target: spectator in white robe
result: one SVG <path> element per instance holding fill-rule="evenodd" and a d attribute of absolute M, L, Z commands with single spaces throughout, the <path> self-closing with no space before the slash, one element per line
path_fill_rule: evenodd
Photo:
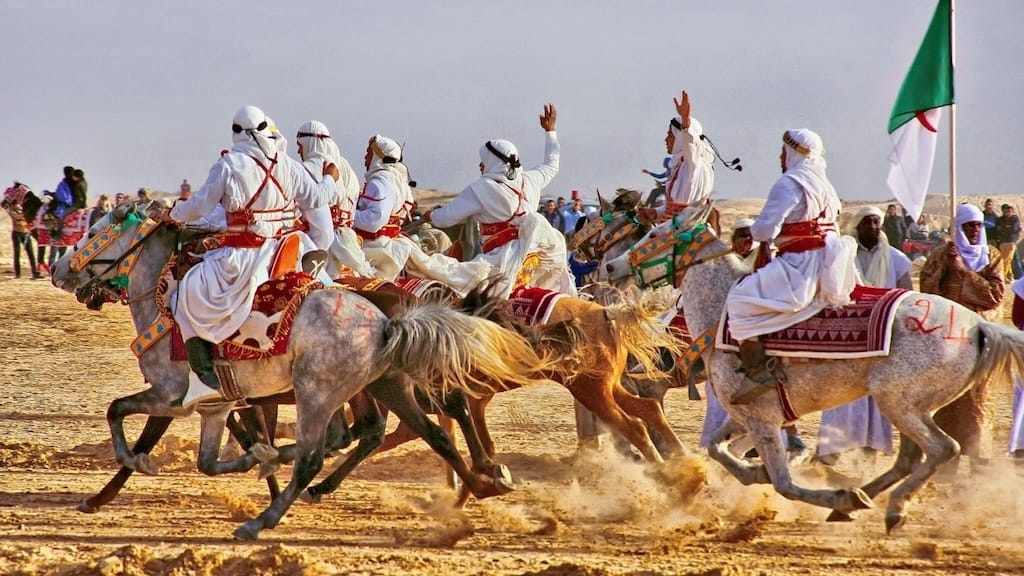
<path fill-rule="evenodd" d="M 687 91 L 682 91 L 681 99 L 673 99 L 678 116 L 672 118 L 665 138 L 666 150 L 671 156 L 668 179 L 665 186 L 666 196 L 665 203 L 659 207 L 641 209 L 638 214 L 644 221 L 655 222 L 663 220 L 683 211 L 688 205 L 708 201 L 714 188 L 715 176 L 713 167 L 716 156 L 712 148 L 703 138 L 703 130 L 701 124 L 690 115 L 691 107 Z"/>
<path fill-rule="evenodd" d="M 820 461 L 830 465 L 835 464 L 842 453 L 859 448 L 868 461 L 873 461 L 878 453 L 891 454 L 893 450 L 893 436 L 891 424 L 879 411 L 873 398 L 866 396 L 853 402 L 823 411 L 818 439 L 817 456 Z M 903 252 L 890 245 L 881 227 L 885 216 L 881 210 L 871 205 L 860 209 L 855 215 L 853 221 L 855 235 L 843 237 L 856 245 L 856 265 L 862 285 L 880 288 L 893 288 L 914 289 L 910 275 L 911 262 Z"/>
<path fill-rule="evenodd" d="M 312 119 L 299 126 L 296 137 L 299 155 L 306 170 L 312 178 L 318 182 L 322 179 L 323 165 L 333 163 L 338 167 L 340 177 L 336 184 L 337 194 L 331 204 L 302 214 L 309 224 L 309 235 L 318 248 L 328 253 L 326 272 L 332 278 L 352 274 L 371 278 L 377 274 L 368 261 L 360 245 L 360 241 L 353 228 L 353 215 L 360 190 L 359 179 L 347 160 L 342 156 L 326 125 Z"/>
<path fill-rule="evenodd" d="M 275 250 L 279 233 L 293 225 L 296 207 L 309 210 L 325 205 L 335 196 L 335 182 L 327 179 L 318 184 L 309 178 L 302 166 L 284 155 L 273 122 L 257 107 L 245 106 L 236 113 L 232 126 L 234 146 L 213 165 L 204 185 L 186 200 L 178 202 L 161 216 L 164 222 L 187 224 L 219 219 L 219 207 L 223 210 L 227 228 L 220 247 L 205 253 L 203 260 L 188 271 L 179 283 L 174 299 L 174 318 L 181 330 L 191 371 L 189 390 L 181 400 L 185 405 L 220 396 L 220 383 L 213 368 L 212 346 L 223 341 L 237 331 L 249 314 L 257 286 L 269 278 L 269 266 Z M 338 169 L 328 164 L 322 170 L 337 181 Z"/>
<path fill-rule="evenodd" d="M 423 218 L 438 228 L 453 226 L 473 218 L 479 221 L 483 243 L 482 252 L 473 260 L 486 263 L 502 275 L 505 283 L 504 295 L 508 296 L 514 289 L 524 286 L 534 286 L 572 295 L 576 295 L 576 286 L 568 265 L 568 258 L 564 236 L 533 208 L 540 203 L 541 190 L 559 173 L 559 147 L 555 130 L 557 113 L 554 105 L 546 105 L 540 123 L 545 132 L 545 163 L 529 170 L 522 170 L 518 149 L 510 142 L 503 140 L 489 140 L 480 149 L 480 178 L 465 188 L 447 205 L 427 212 Z"/>
<path fill-rule="evenodd" d="M 377 135 L 369 140 L 363 163 L 367 170 L 363 192 L 359 198 L 354 216 L 354 229 L 363 240 L 363 250 L 369 262 L 377 271 L 378 277 L 391 281 L 403 274 L 413 277 L 432 279 L 445 283 L 462 296 L 490 275 L 490 266 L 481 262 L 461 262 L 443 254 L 426 254 L 418 243 L 402 234 L 401 226 L 409 217 L 414 204 L 408 170 L 403 161 L 401 147 L 392 139 Z"/>
<path fill-rule="evenodd" d="M 847 305 L 856 279 L 852 247 L 841 240 L 835 224 L 842 204 L 827 177 L 822 140 L 814 131 L 799 129 L 784 132 L 780 161 L 783 174 L 772 187 L 762 211 L 751 227 L 752 239 L 762 243 L 759 249 L 762 254 L 770 250 L 770 242 L 774 241 L 779 254 L 755 273 L 740 280 L 730 291 L 726 303 L 732 334 L 740 344 L 740 357 L 746 377 L 743 385 L 729 401 L 735 404 L 748 403 L 773 388 L 781 378 L 781 368 L 776 361 L 769 362 L 759 338 L 812 317 L 826 307 Z"/>

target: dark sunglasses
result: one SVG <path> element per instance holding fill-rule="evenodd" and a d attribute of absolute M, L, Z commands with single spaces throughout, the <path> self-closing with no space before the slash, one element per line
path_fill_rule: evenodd
<path fill-rule="evenodd" d="M 296 138 L 310 137 L 314 137 L 320 139 L 328 139 L 331 137 L 326 134 L 311 133 L 303 132 L 299 132 L 296 134 Z"/>
<path fill-rule="evenodd" d="M 234 134 L 239 134 L 245 130 L 241 126 L 237 124 L 232 124 L 232 130 Z M 267 121 L 263 121 L 258 125 L 256 126 L 255 131 L 262 131 L 267 128 L 268 124 Z"/>

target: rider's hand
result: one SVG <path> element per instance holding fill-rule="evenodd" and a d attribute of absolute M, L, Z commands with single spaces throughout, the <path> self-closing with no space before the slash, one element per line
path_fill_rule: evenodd
<path fill-rule="evenodd" d="M 323 176 L 331 176 L 336 183 L 340 178 L 340 173 L 336 165 L 332 163 L 325 163 L 323 169 Z"/>
<path fill-rule="evenodd" d="M 550 103 L 544 106 L 544 113 L 539 118 L 541 127 L 547 132 L 555 131 L 557 115 L 557 111 L 554 105 Z"/>
<path fill-rule="evenodd" d="M 433 208 L 429 209 L 421 215 L 421 219 L 426 223 L 431 223 L 431 219 Z"/>
<path fill-rule="evenodd" d="M 682 127 L 685 130 L 689 128 L 690 124 L 690 108 L 691 110 L 688 94 L 684 89 L 681 94 L 681 99 L 674 99 L 674 102 L 676 110 L 681 119 Z"/>
<path fill-rule="evenodd" d="M 958 271 L 966 271 L 966 266 L 956 247 L 955 243 L 951 243 L 947 252 L 947 257 L 949 260 L 949 265 L 954 269 Z"/>
<path fill-rule="evenodd" d="M 642 169 L 642 173 L 650 175 L 652 173 L 647 169 Z"/>
<path fill-rule="evenodd" d="M 162 208 L 160 215 L 160 221 L 164 223 L 171 224 L 177 223 L 171 216 L 171 208 Z"/>

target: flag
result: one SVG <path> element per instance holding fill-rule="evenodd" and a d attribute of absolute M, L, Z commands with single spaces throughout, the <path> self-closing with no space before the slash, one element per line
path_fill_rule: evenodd
<path fill-rule="evenodd" d="M 931 176 L 942 108 L 954 103 L 951 21 L 952 15 L 951 0 L 939 0 L 937 7 L 923 41 L 898 94 L 888 125 L 892 148 L 889 158 L 890 168 L 887 183 L 894 196 L 916 220 L 922 212 Z"/>

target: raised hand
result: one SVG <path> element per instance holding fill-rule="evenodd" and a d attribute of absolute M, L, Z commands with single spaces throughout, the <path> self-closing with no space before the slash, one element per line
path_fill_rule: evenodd
<path fill-rule="evenodd" d="M 682 129 L 688 129 L 690 124 L 690 114 L 691 108 L 688 94 L 685 90 L 681 92 L 681 99 L 674 99 L 675 108 L 682 122 Z"/>
<path fill-rule="evenodd" d="M 549 103 L 550 104 L 545 105 L 543 114 L 539 118 L 541 127 L 548 132 L 555 131 L 557 115 L 557 111 L 554 105 Z"/>
<path fill-rule="evenodd" d="M 332 163 L 325 163 L 323 167 L 323 176 L 330 176 L 337 182 L 340 178 L 340 173 L 336 165 Z"/>

